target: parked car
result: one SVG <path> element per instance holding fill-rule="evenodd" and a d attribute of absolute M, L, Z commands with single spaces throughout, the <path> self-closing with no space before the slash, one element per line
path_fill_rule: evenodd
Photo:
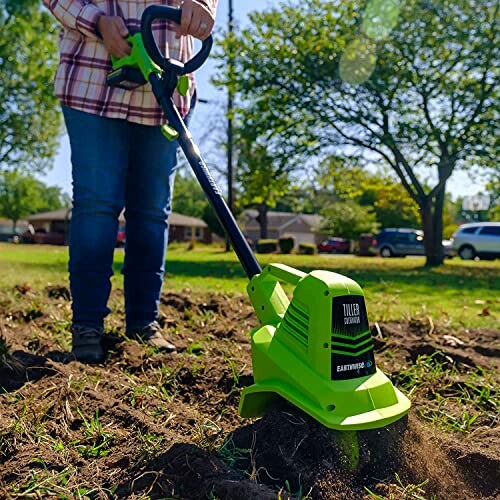
<path fill-rule="evenodd" d="M 325 240 L 317 245 L 318 252 L 323 253 L 349 253 L 350 249 L 350 244 L 349 240 L 342 238 L 336 237 L 332 237 Z"/>
<path fill-rule="evenodd" d="M 126 236 L 126 232 L 125 227 L 124 225 L 120 225 L 118 229 L 117 236 L 116 246 L 121 248 L 125 246 Z"/>
<path fill-rule="evenodd" d="M 424 255 L 425 251 L 423 241 L 423 231 L 419 230 L 402 228 L 389 228 L 383 230 L 375 236 L 372 242 L 372 248 L 377 254 L 383 257 L 388 257 L 412 255 Z"/>
<path fill-rule="evenodd" d="M 19 242 L 21 234 L 19 231 L 13 232 L 10 229 L 6 228 L 1 228 L 0 233 L 0 242 L 12 242 L 16 243 Z"/>
<path fill-rule="evenodd" d="M 481 222 L 479 223 L 471 223 L 465 224 L 459 227 L 452 237 L 452 248 L 457 252 L 461 259 L 467 260 L 471 260 L 477 257 L 485 259 L 491 259 L 500 258 L 500 222 Z"/>
<path fill-rule="evenodd" d="M 442 244 L 445 258 L 451 258 L 456 257 L 457 253 L 454 249 L 452 244 L 452 240 L 448 240 L 442 240 Z"/>
<path fill-rule="evenodd" d="M 385 257 L 391 257 L 413 255 L 425 255 L 424 238 L 424 233 L 420 230 L 405 228 L 389 228 L 383 230 L 374 237 L 372 241 L 372 250 L 378 255 Z M 455 253 L 449 240 L 443 240 L 442 243 L 445 257 L 449 258 L 453 257 Z"/>
<path fill-rule="evenodd" d="M 55 232 L 51 231 L 49 232 L 44 229 L 38 229 L 34 231 L 27 231 L 21 235 L 21 241 L 24 243 L 41 244 L 60 245 L 66 245 L 66 234 L 63 232 Z"/>

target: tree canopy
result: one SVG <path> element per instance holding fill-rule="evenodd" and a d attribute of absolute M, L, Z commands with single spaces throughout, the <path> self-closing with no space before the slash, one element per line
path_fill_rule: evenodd
<path fill-rule="evenodd" d="M 332 156 L 324 161 L 320 166 L 317 173 L 318 185 L 332 195 L 323 202 L 326 206 L 332 201 L 353 201 L 364 207 L 371 207 L 379 226 L 383 228 L 392 227 L 405 227 L 420 228 L 419 212 L 418 206 L 401 184 L 386 172 L 380 170 L 370 171 L 363 167 L 359 162 L 347 161 L 339 156 Z"/>
<path fill-rule="evenodd" d="M 261 230 L 261 238 L 267 238 L 267 214 L 269 209 L 275 208 L 280 199 L 288 193 L 291 187 L 290 171 L 293 170 L 293 163 L 274 157 L 269 151 L 266 143 L 262 141 L 255 135 L 253 130 L 245 127 L 238 127 L 235 132 L 237 149 L 236 188 L 238 192 L 237 205 L 239 210 L 254 206 L 258 211 L 257 221 L 259 222 Z"/>
<path fill-rule="evenodd" d="M 324 221 L 322 229 L 330 234 L 349 239 L 357 239 L 364 233 L 373 234 L 379 229 L 380 225 L 376 220 L 376 215 L 371 207 L 362 206 L 351 200 L 331 203 L 321 211 Z"/>
<path fill-rule="evenodd" d="M 213 209 L 210 205 L 207 198 L 195 177 L 181 170 L 176 176 L 175 181 L 173 203 L 173 211 L 182 214 L 200 218 L 204 220 L 212 232 L 222 237 L 225 233 Z"/>
<path fill-rule="evenodd" d="M 48 186 L 30 174 L 23 173 L 16 170 L 10 170 L 8 171 L 0 172 L 0 216 L 4 217 L 13 222 L 13 232 L 19 220 L 26 216 L 34 213 L 55 210 L 62 208 L 69 202 L 58 186 Z"/>
<path fill-rule="evenodd" d="M 0 170 L 15 169 L 21 168 L 32 171 L 41 171 L 49 166 L 57 147 L 60 130 L 60 112 L 52 85 L 58 60 L 56 25 L 48 12 L 42 10 L 38 1 L 30 0 L 0 0 Z"/>
<path fill-rule="evenodd" d="M 500 173 L 498 170 L 495 174 L 490 180 L 486 186 L 488 195 L 490 196 L 490 206 L 488 211 L 488 215 L 491 220 L 500 221 Z"/>

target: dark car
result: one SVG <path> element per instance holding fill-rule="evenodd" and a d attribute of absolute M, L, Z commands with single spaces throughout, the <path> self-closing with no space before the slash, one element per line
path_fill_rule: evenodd
<path fill-rule="evenodd" d="M 325 240 L 317 245 L 318 252 L 325 253 L 349 253 L 350 248 L 350 244 L 349 240 L 342 238 L 336 237 L 332 237 Z"/>
<path fill-rule="evenodd" d="M 9 231 L 5 230 L 7 231 L 0 231 L 0 242 L 18 242 L 20 238 L 20 234 L 19 232 L 15 232 Z"/>
<path fill-rule="evenodd" d="M 40 244 L 57 245 L 65 245 L 67 240 L 65 232 L 47 231 L 44 229 L 38 229 L 34 231 L 27 231 L 22 234 L 21 241 L 24 243 Z"/>
<path fill-rule="evenodd" d="M 425 255 L 423 231 L 414 229 L 398 228 L 391 228 L 385 229 L 376 235 L 372 241 L 372 247 L 377 254 L 383 257 L 387 257 L 413 255 Z"/>
<path fill-rule="evenodd" d="M 414 229 L 398 228 L 392 228 L 383 230 L 374 237 L 372 241 L 372 249 L 377 254 L 383 257 L 389 257 L 413 255 L 425 255 L 424 240 L 424 236 L 423 231 Z M 444 256 L 451 259 L 456 253 L 453 249 L 449 240 L 442 240 Z"/>

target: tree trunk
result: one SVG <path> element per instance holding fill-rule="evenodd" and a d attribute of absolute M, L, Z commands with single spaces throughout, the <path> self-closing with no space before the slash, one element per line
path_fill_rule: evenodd
<path fill-rule="evenodd" d="M 258 205 L 257 209 L 258 211 L 258 215 L 256 219 L 260 226 L 260 239 L 267 239 L 268 231 L 268 207 L 266 203 L 261 203 L 263 204 Z"/>
<path fill-rule="evenodd" d="M 444 185 L 436 194 L 433 198 L 427 198 L 424 203 L 420 208 L 422 223 L 424 234 L 424 243 L 426 259 L 426 266 L 431 267 L 438 266 L 444 263 L 444 254 L 442 245 L 443 223 L 443 211 L 445 195 Z"/>
<path fill-rule="evenodd" d="M 16 234 L 17 224 L 17 220 L 12 220 L 13 225 L 12 226 L 12 232 L 14 236 Z"/>

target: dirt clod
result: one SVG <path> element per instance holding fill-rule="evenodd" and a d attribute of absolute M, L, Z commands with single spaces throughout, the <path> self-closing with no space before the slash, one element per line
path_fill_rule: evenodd
<path fill-rule="evenodd" d="M 50 285 L 45 288 L 46 293 L 49 298 L 58 299 L 71 300 L 71 294 L 69 288 L 65 286 L 51 285 Z"/>

